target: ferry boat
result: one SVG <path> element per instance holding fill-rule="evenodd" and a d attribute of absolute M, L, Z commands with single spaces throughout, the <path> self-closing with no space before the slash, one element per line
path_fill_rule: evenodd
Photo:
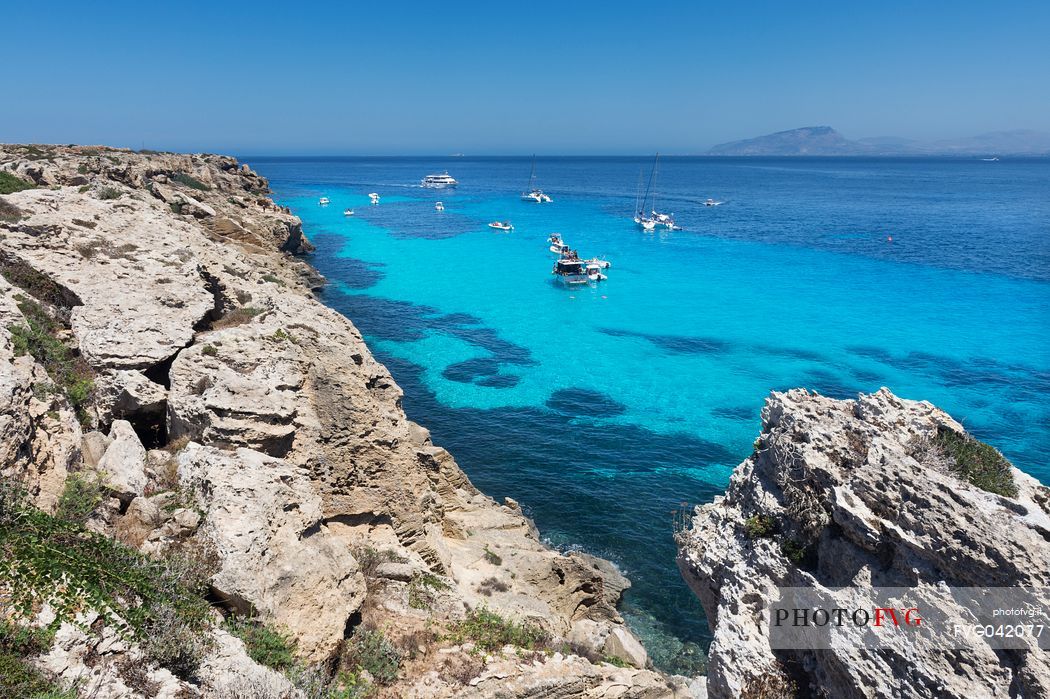
<path fill-rule="evenodd" d="M 533 187 L 535 175 L 535 156 L 533 156 L 529 182 L 526 191 L 521 192 L 521 201 L 529 201 L 537 203 L 552 203 L 552 198 L 540 189 Z"/>
<path fill-rule="evenodd" d="M 445 210 L 445 208 L 443 204 L 443 202 L 439 201 L 435 203 L 435 210 L 439 212 L 441 212 Z"/>
<path fill-rule="evenodd" d="M 586 284 L 591 280 L 588 274 L 585 263 L 579 259 L 560 258 L 556 262 L 552 272 L 560 282 L 570 285 Z"/>
<path fill-rule="evenodd" d="M 327 206 L 330 202 L 330 199 L 327 197 L 321 197 L 319 200 L 319 205 L 323 206 Z"/>
<path fill-rule="evenodd" d="M 513 226 L 508 220 L 507 222 L 495 221 L 488 224 L 489 227 L 492 228 L 505 231 L 509 231 L 513 230 Z"/>
<path fill-rule="evenodd" d="M 426 175 L 421 181 L 421 187 L 428 188 L 438 189 L 458 186 L 458 182 L 446 172 L 439 174 L 434 174 Z"/>
<path fill-rule="evenodd" d="M 355 214 L 354 213 L 353 209 L 345 209 L 343 213 L 344 216 L 352 216 Z"/>
<path fill-rule="evenodd" d="M 374 205 L 378 204 L 380 200 L 380 196 L 376 193 L 373 192 L 368 194 L 371 204 Z"/>

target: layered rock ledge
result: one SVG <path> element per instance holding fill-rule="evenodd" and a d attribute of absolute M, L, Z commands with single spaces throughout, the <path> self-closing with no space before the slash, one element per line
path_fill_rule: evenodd
<path fill-rule="evenodd" d="M 979 488 L 959 476 L 954 463 L 937 445 L 938 439 L 969 440 L 962 426 L 932 404 L 900 399 L 885 389 L 853 400 L 834 400 L 798 389 L 770 395 L 762 412 L 762 430 L 752 455 L 734 470 L 726 495 L 696 509 L 687 528 L 678 534 L 680 571 L 703 604 L 714 633 L 707 686 L 711 697 L 764 696 L 896 697 L 1050 697 L 1050 666 L 1046 652 L 1031 644 L 1025 649 L 995 651 L 981 644 L 955 651 L 947 643 L 895 643 L 875 650 L 853 641 L 820 650 L 772 650 L 769 626 L 763 615 L 784 588 L 803 588 L 821 593 L 830 605 L 850 609 L 858 592 L 877 587 L 906 587 L 924 594 L 938 613 L 963 625 L 972 618 L 942 591 L 950 587 L 1018 587 L 1044 590 L 1050 585 L 1050 489 L 1007 464 L 994 484 L 1005 496 Z"/>
<path fill-rule="evenodd" d="M 453 697 L 689 697 L 688 681 L 654 672 L 615 608 L 627 581 L 607 562 L 548 549 L 515 502 L 496 503 L 475 488 L 450 455 L 404 415 L 401 389 L 368 349 L 353 324 L 312 297 L 320 276 L 294 255 L 311 250 L 298 218 L 271 200 L 266 180 L 230 157 L 137 152 L 100 147 L 2 146 L 0 168 L 30 188 L 0 196 L 0 466 L 5 481 L 23 483 L 36 507 L 53 514 L 73 475 L 99 477 L 105 498 L 87 525 L 154 557 L 172 550 L 201 550 L 214 560 L 209 584 L 216 608 L 270 625 L 295 639 L 299 661 L 331 670 L 364 629 L 378 629 L 400 650 L 400 672 L 379 687 L 380 696 Z M 247 658 L 242 643 L 219 628 L 195 680 L 172 676 L 84 615 L 80 626 L 63 625 L 55 646 L 39 663 L 94 696 L 302 696 L 302 689 Z M 511 647 L 479 654 L 472 642 L 452 643 L 444 633 L 479 608 L 544 632 L 553 651 L 526 654 Z M 91 378 L 93 389 L 56 379 L 56 368 L 35 360 L 13 333 L 32 324 L 33 307 L 43 309 L 54 337 L 75 358 L 66 363 Z M 136 685 L 123 674 L 129 663 L 146 666 L 149 682 Z"/>

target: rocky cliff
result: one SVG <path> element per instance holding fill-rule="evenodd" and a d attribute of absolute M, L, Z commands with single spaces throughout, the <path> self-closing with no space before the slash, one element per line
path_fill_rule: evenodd
<path fill-rule="evenodd" d="M 323 280 L 294 254 L 311 250 L 298 218 L 271 201 L 266 180 L 228 156 L 145 153 L 98 147 L 2 146 L 0 155 L 0 284 L 0 466 L 6 485 L 17 483 L 34 509 L 63 520 L 90 483 L 100 492 L 82 515 L 87 531 L 118 539 L 153 562 L 178 554 L 202 562 L 212 617 L 204 634 L 209 637 L 191 668 L 150 655 L 144 638 L 127 635 L 107 612 L 78 599 L 75 618 L 59 619 L 57 637 L 30 662 L 72 683 L 83 696 L 318 696 L 318 685 L 353 696 L 687 697 L 686 681 L 648 670 L 645 652 L 615 610 L 627 581 L 603 560 L 548 550 L 515 502 L 496 503 L 475 489 L 450 455 L 404 415 L 399 387 L 371 354 L 351 322 L 318 302 L 310 294 Z M 295 673 L 253 648 L 253 639 L 263 632 L 280 634 L 293 645 Z M 52 619 L 69 584 L 33 601 L 34 625 Z M 130 593 L 119 599 L 125 616 L 134 608 Z"/>
<path fill-rule="evenodd" d="M 752 455 L 735 469 L 725 496 L 698 508 L 678 536 L 680 570 L 703 604 L 713 629 L 708 681 L 709 696 L 946 697 L 1050 697 L 1050 666 L 1045 652 L 1029 642 L 1014 650 L 993 650 L 981 643 L 955 650 L 942 636 L 908 643 L 902 637 L 874 650 L 850 641 L 815 650 L 771 648 L 768 610 L 783 588 L 801 588 L 820 595 L 833 607 L 854 607 L 858 592 L 877 587 L 907 588 L 925 599 L 924 610 L 945 620 L 942 629 L 972 619 L 945 591 L 950 588 L 1024 587 L 1041 590 L 1043 609 L 1050 609 L 1050 490 L 1008 464 L 995 451 L 971 438 L 952 417 L 928 403 L 903 400 L 885 390 L 850 401 L 834 400 L 800 390 L 771 394 L 762 413 L 762 430 Z"/>

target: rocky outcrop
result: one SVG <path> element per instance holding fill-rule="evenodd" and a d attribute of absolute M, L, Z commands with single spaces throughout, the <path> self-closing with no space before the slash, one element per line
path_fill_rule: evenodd
<path fill-rule="evenodd" d="M 415 642 L 424 629 L 449 627 L 479 606 L 545 631 L 554 647 L 578 651 L 549 665 L 544 654 L 516 671 L 523 679 L 514 696 L 552 696 L 550 686 L 582 687 L 580 696 L 687 697 L 689 685 L 649 670 L 645 651 L 624 625 L 615 607 L 629 582 L 606 561 L 549 550 L 514 500 L 500 504 L 476 490 L 448 452 L 432 443 L 426 430 L 408 420 L 401 407 L 401 390 L 371 354 L 353 324 L 312 297 L 319 276 L 290 254 L 310 250 L 298 219 L 268 199 L 266 181 L 231 158 L 207 155 L 147 154 L 102 148 L 42 147 L 0 147 L 0 167 L 41 186 L 3 197 L 21 213 L 0 223 L 0 259 L 23 286 L 0 281 L 0 428 L 4 475 L 28 483 L 37 506 L 54 509 L 69 472 L 97 472 L 108 495 L 90 525 L 153 557 L 200 548 L 216 560 L 210 591 L 225 613 L 250 614 L 294 637 L 301 661 L 332 669 L 361 625 L 403 635 L 411 654 L 425 659 L 407 668 L 391 692 L 401 697 L 426 673 L 436 672 L 448 695 L 496 696 L 498 676 L 469 685 L 443 671 L 436 659 L 441 636 Z M 16 356 L 4 327 L 25 322 L 17 298 L 34 297 L 62 321 L 58 337 L 92 370 L 95 387 L 89 403 L 76 412 L 61 391 L 44 393 L 48 373 L 29 356 Z M 600 662 L 603 658 L 635 666 L 631 671 Z M 477 671 L 507 658 L 483 657 Z M 467 651 L 470 669 L 479 661 Z"/>
<path fill-rule="evenodd" d="M 784 588 L 802 588 L 823 594 L 829 605 L 850 608 L 858 593 L 875 587 L 906 587 L 926 599 L 925 611 L 949 622 L 965 623 L 972 618 L 944 591 L 948 587 L 1002 587 L 1047 588 L 1050 578 L 1050 490 L 1011 467 L 1016 496 L 1006 497 L 987 492 L 960 479 L 931 445 L 939 433 L 965 434 L 961 425 L 929 403 L 903 400 L 884 390 L 849 401 L 834 400 L 800 390 L 771 394 L 762 413 L 763 426 L 753 454 L 735 469 L 726 495 L 696 509 L 690 528 L 679 533 L 679 568 L 703 604 L 715 636 L 710 651 L 708 686 L 711 697 L 732 697 L 747 693 L 800 691 L 835 697 L 973 697 L 1044 696 L 1050 694 L 1050 668 L 1044 652 L 1032 649 L 994 651 L 981 644 L 953 651 L 943 637 L 909 642 L 902 638 L 880 649 L 866 649 L 859 642 L 834 644 L 830 649 L 772 649 L 765 614 Z"/>

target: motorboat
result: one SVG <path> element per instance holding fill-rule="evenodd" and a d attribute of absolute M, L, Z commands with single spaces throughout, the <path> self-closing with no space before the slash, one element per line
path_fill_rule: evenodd
<path fill-rule="evenodd" d="M 585 263 L 578 259 L 560 258 L 556 262 L 552 272 L 560 282 L 570 285 L 586 284 L 591 280 L 588 275 Z"/>
<path fill-rule="evenodd" d="M 323 206 L 327 206 L 330 202 L 330 199 L 327 197 L 321 197 L 319 200 L 319 205 Z"/>
<path fill-rule="evenodd" d="M 552 198 L 540 189 L 534 187 L 535 171 L 535 154 L 532 160 L 532 164 L 528 186 L 521 194 L 521 201 L 540 203 L 552 203 Z"/>
<path fill-rule="evenodd" d="M 378 204 L 380 200 L 380 197 L 378 193 L 373 192 L 368 194 L 371 204 L 374 205 Z"/>
<path fill-rule="evenodd" d="M 548 242 L 552 244 L 557 244 L 559 245 L 563 243 L 561 236 L 557 233 L 551 233 L 548 238 Z"/>
<path fill-rule="evenodd" d="M 709 198 L 704 202 L 704 206 L 718 206 L 725 202 L 723 202 Z"/>
<path fill-rule="evenodd" d="M 355 214 L 354 213 L 353 209 L 345 209 L 343 213 L 344 216 L 352 216 Z"/>
<path fill-rule="evenodd" d="M 439 174 L 430 174 L 425 176 L 421 181 L 421 186 L 425 188 L 439 189 L 458 186 L 458 182 L 446 172 Z"/>
<path fill-rule="evenodd" d="M 445 208 L 443 204 L 443 202 L 439 201 L 435 203 L 435 210 L 439 212 L 441 212 L 445 210 Z"/>
<path fill-rule="evenodd" d="M 499 221 L 489 222 L 488 227 L 504 231 L 509 231 L 513 230 L 513 226 L 509 221 L 503 222 Z"/>
<path fill-rule="evenodd" d="M 592 265 L 596 265 L 602 269 L 606 269 L 611 268 L 611 262 L 601 258 L 596 257 L 584 260 L 587 264 Z"/>
<path fill-rule="evenodd" d="M 607 279 L 607 276 L 601 272 L 602 268 L 598 263 L 587 262 L 584 267 L 586 275 L 589 281 L 603 281 Z"/>

